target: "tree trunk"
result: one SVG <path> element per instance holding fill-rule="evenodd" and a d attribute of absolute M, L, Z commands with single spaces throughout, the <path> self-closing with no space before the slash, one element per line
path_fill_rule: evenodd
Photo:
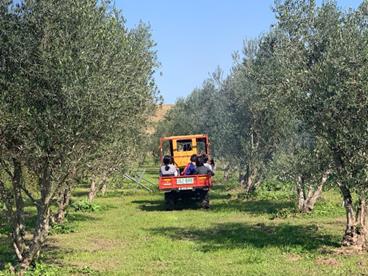
<path fill-rule="evenodd" d="M 102 196 L 104 196 L 106 192 L 107 188 L 106 180 L 105 182 L 104 180 L 101 186 L 101 189 L 100 189 Z"/>
<path fill-rule="evenodd" d="M 70 201 L 71 193 L 71 186 L 69 185 L 67 185 L 61 192 L 58 197 L 58 202 L 57 200 L 58 205 L 58 209 L 56 215 L 55 213 L 54 219 L 56 223 L 61 223 L 64 221 L 65 217 L 65 213 Z"/>
<path fill-rule="evenodd" d="M 305 196 L 304 189 L 304 181 L 302 176 L 299 176 L 297 180 L 297 184 L 296 188 L 297 192 L 297 203 L 298 209 L 301 213 L 304 209 Z"/>
<path fill-rule="evenodd" d="M 31 244 L 29 248 L 20 263 L 21 271 L 26 271 L 33 261 L 38 257 L 42 247 L 47 237 L 49 228 L 49 219 L 50 209 L 48 204 L 42 205 L 38 207 L 37 221 L 36 228 L 34 232 Z"/>
<path fill-rule="evenodd" d="M 27 270 L 33 261 L 38 257 L 44 243 L 47 237 L 49 228 L 50 212 L 50 203 L 52 195 L 52 191 L 51 174 L 49 167 L 48 161 L 46 158 L 44 163 L 42 175 L 39 180 L 40 189 L 41 197 L 37 205 L 37 217 L 35 230 L 30 244 L 29 248 L 24 252 L 22 260 L 20 262 L 21 273 Z"/>
<path fill-rule="evenodd" d="M 22 172 L 21 163 L 15 159 L 13 159 L 13 163 L 14 169 L 12 180 L 12 184 L 15 207 L 14 214 L 12 218 L 12 224 L 13 230 L 12 228 L 13 247 L 20 262 L 22 258 L 22 255 L 26 248 L 26 245 L 24 239 L 25 234 L 24 215 L 24 203 L 22 195 Z"/>
<path fill-rule="evenodd" d="M 240 171 L 239 172 L 239 183 L 241 187 L 245 187 L 245 186 L 246 176 L 247 178 L 246 174 L 245 174 Z"/>
<path fill-rule="evenodd" d="M 313 189 L 312 186 L 308 186 L 308 192 L 306 189 L 304 180 L 302 176 L 299 176 L 297 182 L 297 190 L 298 210 L 303 213 L 308 213 L 312 211 L 317 201 L 320 197 L 322 193 L 323 187 L 327 181 L 329 176 L 331 172 L 330 170 L 327 170 L 322 176 L 320 183 L 317 185 L 316 189 Z"/>
<path fill-rule="evenodd" d="M 247 175 L 247 180 L 245 188 L 246 193 L 249 193 L 247 194 L 254 192 L 256 189 L 258 185 L 259 187 L 260 182 L 258 179 L 257 181 L 258 173 L 257 169 L 249 169 Z"/>
<path fill-rule="evenodd" d="M 97 191 L 96 181 L 94 178 L 91 182 L 91 184 L 88 196 L 88 200 L 91 204 L 96 195 Z"/>
<path fill-rule="evenodd" d="M 356 220 L 356 229 L 357 237 L 356 246 L 359 248 L 366 249 L 367 247 L 367 231 L 366 218 L 367 212 L 366 199 L 362 197 L 359 201 L 358 206 Z"/>
<path fill-rule="evenodd" d="M 367 209 L 366 202 L 365 198 L 361 197 L 358 203 L 357 211 L 355 213 L 352 198 L 349 188 L 345 185 L 339 184 L 340 189 L 343 197 L 345 210 L 346 210 L 346 226 L 345 231 L 342 242 L 342 245 L 345 246 L 360 250 L 367 248 L 367 228 L 366 221 Z"/>
<path fill-rule="evenodd" d="M 308 193 L 308 195 L 303 208 L 303 212 L 307 213 L 312 211 L 317 201 L 320 197 L 322 193 L 323 189 L 324 186 L 328 179 L 331 172 L 330 170 L 327 170 L 322 176 L 321 180 L 317 187 L 313 192 L 312 188 Z"/>
<path fill-rule="evenodd" d="M 225 164 L 224 168 L 223 169 L 223 179 L 225 182 L 229 180 L 230 170 L 230 166 L 229 164 Z"/>

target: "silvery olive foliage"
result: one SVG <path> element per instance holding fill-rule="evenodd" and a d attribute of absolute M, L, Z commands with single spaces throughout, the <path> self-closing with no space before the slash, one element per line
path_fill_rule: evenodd
<path fill-rule="evenodd" d="M 187 97 L 178 101 L 176 107 L 172 109 L 161 123 L 156 135 L 167 134 L 183 134 L 197 132 L 208 133 L 213 141 L 215 156 L 227 162 L 231 167 L 240 170 L 241 181 L 248 192 L 254 190 L 265 177 L 276 177 L 297 183 L 299 203 L 306 204 L 302 209 L 311 209 L 311 199 L 318 196 L 327 182 L 338 187 L 341 191 L 347 213 L 347 221 L 343 244 L 366 247 L 365 226 L 368 167 L 368 89 L 367 59 L 368 47 L 368 4 L 366 0 L 355 10 L 342 11 L 334 1 L 326 1 L 318 6 L 314 0 L 283 0 L 275 1 L 274 8 L 276 22 L 271 29 L 256 40 L 246 42 L 241 56 L 236 53 L 233 68 L 226 78 L 211 78 Z M 358 202 L 356 209 L 353 203 L 353 193 L 357 195 Z"/>
<path fill-rule="evenodd" d="M 108 1 L 75 0 L 57 1 L 24 0 L 20 1 L 0 1 L 0 198 L 5 204 L 9 221 L 12 227 L 13 246 L 22 269 L 26 269 L 39 253 L 48 231 L 51 204 L 56 196 L 71 183 L 70 179 L 95 167 L 95 172 L 102 172 L 108 166 L 116 171 L 129 164 L 131 157 L 138 149 L 145 131 L 147 118 L 153 111 L 159 98 L 153 78 L 154 71 L 158 64 L 149 28 L 142 24 L 130 30 L 125 27 L 125 21 L 120 12 L 113 9 Z M 37 208 L 37 222 L 34 229 L 26 229 L 24 222 L 24 202 L 27 197 Z M 33 232 L 32 239 L 25 234 Z"/>

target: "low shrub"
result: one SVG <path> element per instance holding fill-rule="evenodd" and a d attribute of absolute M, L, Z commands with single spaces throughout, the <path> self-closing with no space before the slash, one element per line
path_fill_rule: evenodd
<path fill-rule="evenodd" d="M 76 211 L 76 212 L 80 211 L 81 212 L 94 212 L 99 211 L 102 209 L 100 205 L 94 203 L 90 203 L 90 202 L 86 200 L 81 200 L 83 201 L 80 201 L 72 203 L 70 207 Z"/>

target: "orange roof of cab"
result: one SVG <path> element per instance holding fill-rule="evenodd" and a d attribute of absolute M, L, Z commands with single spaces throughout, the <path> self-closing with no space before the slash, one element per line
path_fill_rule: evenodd
<path fill-rule="evenodd" d="M 209 136 L 206 134 L 197 134 L 195 135 L 188 135 L 176 136 L 164 137 L 160 139 L 163 140 L 177 140 L 181 139 L 198 138 L 205 138 Z"/>

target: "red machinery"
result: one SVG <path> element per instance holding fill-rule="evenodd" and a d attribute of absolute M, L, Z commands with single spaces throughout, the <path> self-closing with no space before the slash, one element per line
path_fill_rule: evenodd
<path fill-rule="evenodd" d="M 163 176 L 159 178 L 159 190 L 164 191 L 165 193 L 165 201 L 168 209 L 174 209 L 177 201 L 185 198 L 189 198 L 200 201 L 203 208 L 209 208 L 209 198 L 208 193 L 212 185 L 212 177 L 209 175 L 186 175 L 182 176 Z M 209 155 L 209 144 L 207 135 L 189 135 L 185 136 L 176 136 L 161 138 L 160 141 L 160 156 L 162 161 L 164 154 L 173 156 L 175 163 L 181 172 L 190 161 L 190 156 L 194 154 L 200 155 L 204 153 Z"/>

